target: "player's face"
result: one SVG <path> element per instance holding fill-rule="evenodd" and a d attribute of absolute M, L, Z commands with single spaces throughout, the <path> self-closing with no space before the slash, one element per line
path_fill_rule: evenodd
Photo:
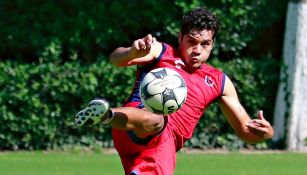
<path fill-rule="evenodd" d="M 182 56 L 185 63 L 188 67 L 194 70 L 200 67 L 201 65 L 202 64 L 206 62 L 210 55 L 211 51 L 213 47 L 213 32 L 210 30 L 196 31 L 198 30 L 192 30 L 191 32 L 183 35 L 180 32 L 178 37 L 179 41 L 179 47 L 181 55 Z"/>

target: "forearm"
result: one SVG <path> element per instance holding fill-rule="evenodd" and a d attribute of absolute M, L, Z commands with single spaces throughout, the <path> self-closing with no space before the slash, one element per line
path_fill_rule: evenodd
<path fill-rule="evenodd" d="M 252 119 L 247 113 L 239 101 L 234 87 L 231 81 L 226 77 L 224 92 L 219 101 L 219 105 L 227 120 L 231 125 L 240 138 L 245 141 L 252 144 L 260 142 L 273 137 L 274 131 L 272 127 L 269 122 L 264 119 L 262 111 L 259 111 L 257 119 Z"/>
<path fill-rule="evenodd" d="M 239 111 L 242 111 L 242 112 L 236 114 L 236 113 L 233 112 L 235 111 L 225 110 L 225 108 L 222 108 L 223 113 L 227 120 L 230 124 L 239 138 L 248 143 L 251 144 L 257 143 L 262 141 L 262 139 L 258 136 L 252 133 L 250 129 L 245 125 L 246 122 L 247 124 L 249 120 L 251 120 L 248 116 L 245 111 L 243 112 L 243 108 Z"/>
<path fill-rule="evenodd" d="M 128 48 L 122 47 L 117 48 L 113 53 L 111 53 L 109 60 L 111 64 L 119 67 L 123 67 L 129 65 L 129 63 L 132 59 L 130 53 L 131 47 L 126 47 Z"/>
<path fill-rule="evenodd" d="M 222 110 L 227 120 L 230 124 L 238 136 L 244 141 L 250 144 L 253 144 L 261 142 L 266 140 L 272 138 L 274 134 L 274 130 L 268 121 L 256 119 L 251 119 L 248 115 L 242 107 L 242 109 L 240 113 L 233 113 L 232 111 L 228 111 L 224 109 Z"/>
<path fill-rule="evenodd" d="M 252 128 L 247 125 L 254 125 L 251 118 L 248 115 L 242 106 L 238 106 L 237 109 L 240 109 L 236 111 L 235 111 L 228 109 L 225 107 L 221 108 L 228 121 L 239 137 L 244 141 L 250 144 L 253 144 L 258 143 L 270 138 L 272 134 L 268 134 L 271 127 L 269 127 L 269 125 L 265 126 L 266 127 L 260 126 L 260 130 Z M 232 103 L 232 105 L 234 104 L 236 103 Z"/>
<path fill-rule="evenodd" d="M 155 37 L 154 39 L 150 34 L 145 37 L 141 39 L 138 39 L 134 41 L 131 47 L 120 47 L 115 50 L 110 56 L 110 63 L 116 66 L 121 67 L 129 66 L 134 65 L 143 65 L 150 64 L 154 59 L 158 57 L 162 50 L 162 44 L 156 41 Z"/>
<path fill-rule="evenodd" d="M 262 120 L 260 123 L 255 122 L 255 120 L 259 121 L 259 119 L 255 119 L 251 119 L 245 111 L 243 107 L 238 107 L 239 110 L 236 111 L 228 110 L 224 107 L 222 110 L 228 121 L 229 122 L 236 133 L 242 140 L 250 144 L 253 144 L 261 142 L 272 137 L 274 133 L 273 129 L 267 121 Z"/>

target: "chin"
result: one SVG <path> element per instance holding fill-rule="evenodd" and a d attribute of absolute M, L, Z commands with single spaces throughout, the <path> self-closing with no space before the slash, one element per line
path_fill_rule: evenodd
<path fill-rule="evenodd" d="M 199 63 L 195 64 L 194 63 L 191 67 L 195 69 L 197 69 L 201 67 L 201 64 Z"/>
<path fill-rule="evenodd" d="M 190 71 L 194 71 L 200 68 L 202 66 L 199 64 L 196 65 L 194 64 L 190 65 L 188 65 L 188 67 Z"/>

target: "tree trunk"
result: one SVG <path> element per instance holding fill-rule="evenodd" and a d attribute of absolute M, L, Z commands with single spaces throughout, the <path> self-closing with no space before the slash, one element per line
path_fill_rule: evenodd
<path fill-rule="evenodd" d="M 274 117 L 274 122 L 275 134 L 272 141 L 279 142 L 284 142 L 289 150 L 307 150 L 306 140 L 307 142 L 307 0 L 298 0 L 294 1 L 289 0 L 288 6 L 283 53 L 283 64 L 281 70 L 281 78 L 277 96 Z"/>

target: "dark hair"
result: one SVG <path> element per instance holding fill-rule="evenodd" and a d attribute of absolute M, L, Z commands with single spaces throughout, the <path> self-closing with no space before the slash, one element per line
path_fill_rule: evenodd
<path fill-rule="evenodd" d="M 195 29 L 199 31 L 205 30 L 209 30 L 213 31 L 213 38 L 214 40 L 216 36 L 219 29 L 219 22 L 217 17 L 210 12 L 205 8 L 201 7 L 198 7 L 194 9 L 190 11 L 189 11 L 183 15 L 181 26 L 181 31 L 182 35 L 189 33 L 192 29 Z"/>

